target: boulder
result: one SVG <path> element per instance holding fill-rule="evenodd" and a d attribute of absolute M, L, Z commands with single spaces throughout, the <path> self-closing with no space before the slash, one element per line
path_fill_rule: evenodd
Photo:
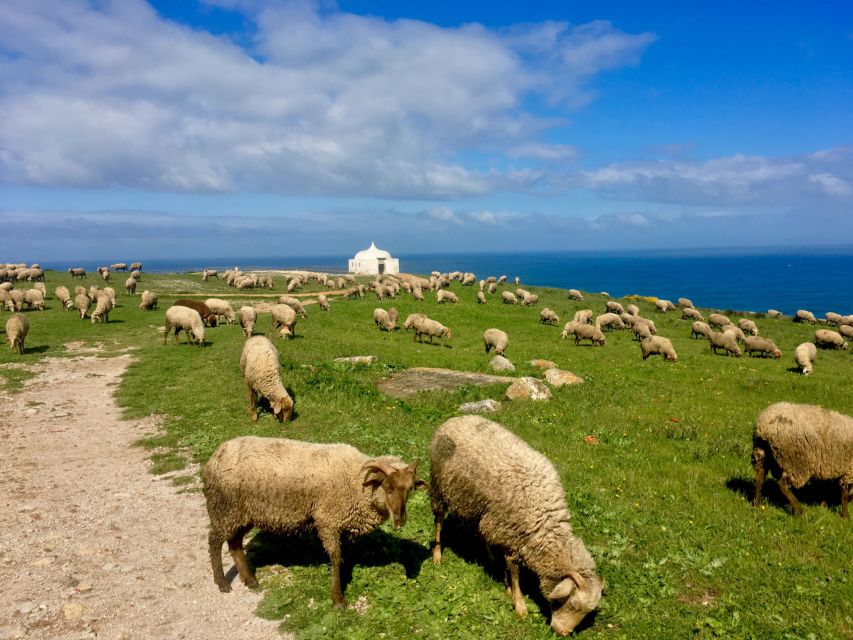
<path fill-rule="evenodd" d="M 581 384 L 585 381 L 582 378 L 571 372 L 556 368 L 552 368 L 545 371 L 544 376 L 547 383 L 555 387 L 561 387 L 567 385 Z"/>
<path fill-rule="evenodd" d="M 549 400 L 552 396 L 551 392 L 543 382 L 535 378 L 529 377 L 522 377 L 513 382 L 506 390 L 506 395 L 507 399 L 512 400 L 528 399 L 538 401 Z"/>
<path fill-rule="evenodd" d="M 534 367 L 544 370 L 552 369 L 557 367 L 556 363 L 548 360 L 540 359 L 536 359 L 529 361 L 529 364 Z"/>
<path fill-rule="evenodd" d="M 374 363 L 378 361 L 378 357 L 374 355 L 368 356 L 361 356 L 343 357 L 335 358 L 334 361 L 335 362 L 347 363 L 355 365 L 369 365 Z"/>
<path fill-rule="evenodd" d="M 499 355 L 495 355 L 490 362 L 490 365 L 493 370 L 497 372 L 512 372 L 516 370 L 514 366 L 506 357 Z"/>
<path fill-rule="evenodd" d="M 473 413 L 486 413 L 499 411 L 502 407 L 501 403 L 492 399 L 486 399 L 480 401 L 465 403 L 458 407 L 459 412 L 468 414 Z"/>

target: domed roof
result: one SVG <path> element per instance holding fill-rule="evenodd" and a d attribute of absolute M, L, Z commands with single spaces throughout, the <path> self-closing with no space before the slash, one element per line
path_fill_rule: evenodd
<path fill-rule="evenodd" d="M 357 253 L 354 257 L 354 260 L 371 259 L 391 259 L 391 256 L 389 252 L 381 250 L 376 247 L 374 242 L 371 242 L 370 247 Z"/>

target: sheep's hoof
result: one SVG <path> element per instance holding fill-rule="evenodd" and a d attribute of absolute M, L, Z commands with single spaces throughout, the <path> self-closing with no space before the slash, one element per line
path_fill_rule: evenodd
<path fill-rule="evenodd" d="M 245 586 L 250 590 L 256 592 L 260 591 L 261 587 L 257 580 L 253 578 L 251 581 L 245 582 Z"/>
<path fill-rule="evenodd" d="M 343 609 L 346 605 L 346 600 L 342 598 L 339 600 L 333 600 L 333 605 L 335 609 Z"/>
<path fill-rule="evenodd" d="M 217 583 L 220 592 L 224 593 L 228 593 L 232 591 L 231 585 L 227 582 L 223 582 L 225 583 Z"/>

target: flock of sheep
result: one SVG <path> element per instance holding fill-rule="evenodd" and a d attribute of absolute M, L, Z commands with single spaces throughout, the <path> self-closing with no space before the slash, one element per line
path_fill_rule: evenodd
<path fill-rule="evenodd" d="M 210 521 L 209 549 L 214 581 L 223 592 L 231 590 L 222 565 L 221 547 L 226 542 L 241 580 L 252 589 L 258 584 L 243 548 L 243 538 L 252 527 L 285 534 L 309 528 L 316 530 L 332 565 L 331 598 L 336 607 L 344 604 L 340 573 L 342 536 L 367 534 L 388 519 L 397 530 L 406 523 L 406 504 L 411 491 L 427 483 L 417 477 L 417 462 L 409 464 L 394 456 L 371 457 L 346 444 L 319 444 L 279 438 L 240 437 L 222 443 L 201 471 Z M 435 520 L 433 561 L 442 561 L 441 528 L 447 512 L 475 521 L 484 540 L 503 554 L 508 591 L 517 616 L 528 613 L 519 587 L 519 565 L 536 573 L 542 594 L 551 605 L 551 628 L 559 635 L 569 634 L 601 601 L 604 582 L 583 542 L 573 534 L 563 486 L 552 463 L 500 424 L 474 415 L 449 419 L 435 430 L 428 452 L 431 472 L 429 488 Z M 853 481 L 853 418 L 814 406 L 777 403 L 762 411 L 754 424 L 752 462 L 755 472 L 755 505 L 759 505 L 766 473 L 771 471 L 796 514 L 802 509 L 792 491 L 811 480 L 839 480 L 842 517 L 846 518 Z M 248 392 L 248 415 L 256 421 L 262 399 L 278 421 L 292 420 L 294 404 L 281 378 L 280 354 L 270 337 L 293 338 L 298 320 L 307 316 L 301 300 L 283 294 L 272 307 L 268 335 L 253 335 L 258 312 L 246 304 L 236 311 L 221 298 L 179 299 L 165 311 L 164 345 L 170 333 L 186 333 L 188 343 L 205 344 L 205 328 L 238 322 L 246 338 L 238 363 Z M 451 280 L 476 288 L 476 303 L 485 304 L 507 277 L 477 280 L 473 273 L 433 273 L 429 278 L 407 275 L 381 277 L 365 286 L 350 276 L 334 279 L 322 274 L 299 274 L 288 279 L 287 291 L 292 294 L 312 279 L 349 297 L 362 297 L 371 290 L 378 300 L 397 297 L 403 290 L 417 300 L 424 300 L 424 291 L 434 291 L 437 304 L 459 304 L 459 296 L 448 290 Z M 674 362 L 678 358 L 670 340 L 658 335 L 653 319 L 641 317 L 638 306 L 609 300 L 602 314 L 580 309 L 564 326 L 560 337 L 606 346 L 605 331 L 630 329 L 638 340 L 643 360 L 654 354 Z M 713 351 L 740 357 L 742 352 L 780 358 L 781 352 L 749 317 L 734 323 L 722 314 L 710 313 L 707 322 L 690 300 L 681 298 L 677 304 L 657 299 L 655 309 L 662 314 L 681 307 L 683 319 L 691 321 L 691 337 L 706 338 Z M 5 327 L 9 346 L 22 354 L 30 322 L 21 307 L 44 310 L 44 272 L 36 265 L 0 265 L 0 305 L 14 312 Z M 65 286 L 56 287 L 55 295 L 63 310 L 75 309 L 93 321 L 107 322 L 115 301 L 115 289 L 76 286 L 74 298 Z M 812 371 L 817 347 L 848 349 L 844 338 L 853 335 L 853 317 L 831 313 L 824 321 L 840 330 L 817 329 L 814 342 L 798 345 L 794 357 L 805 376 Z M 402 330 L 413 330 L 415 340 L 452 339 L 450 328 L 417 312 L 403 321 Z M 272 277 L 229 270 L 222 278 L 237 289 L 274 286 Z M 505 355 L 510 341 L 506 331 L 490 327 L 483 332 L 484 352 Z M 502 291 L 499 299 L 506 304 L 536 306 L 539 297 L 519 287 Z M 372 319 L 381 332 L 397 330 L 398 312 L 376 307 Z M 140 296 L 140 310 L 157 310 L 158 294 L 145 290 Z M 132 295 L 141 276 L 141 264 L 133 263 L 125 289 Z M 538 313 L 542 325 L 559 325 L 560 317 L 547 306 Z M 110 272 L 129 268 L 120 262 L 99 272 L 106 283 Z M 793 320 L 815 324 L 814 315 L 800 310 Z M 321 310 L 331 309 L 326 295 L 316 296 Z M 86 278 L 85 270 L 72 268 L 71 277 Z M 205 269 L 202 279 L 219 278 L 219 273 Z M 568 298 L 583 301 L 582 292 L 572 289 Z M 33 282 L 32 289 L 19 289 L 22 282 Z"/>

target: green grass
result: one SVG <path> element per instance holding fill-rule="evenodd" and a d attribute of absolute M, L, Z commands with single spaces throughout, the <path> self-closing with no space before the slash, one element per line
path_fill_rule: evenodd
<path fill-rule="evenodd" d="M 185 292 L 236 293 L 220 282 L 202 284 L 198 275 L 144 275 L 140 286 L 161 292 L 161 311 L 139 312 L 137 299 L 121 293 L 108 325 L 93 325 L 57 308 L 51 292 L 58 284 L 73 285 L 67 275 L 48 273 L 49 311 L 28 313 L 32 326 L 24 357 L 3 349 L 0 361 L 32 363 L 45 356 L 66 355 L 61 343 L 73 340 L 100 343 L 113 352 L 129 346 L 140 347 L 116 394 L 128 417 L 164 414 L 165 431 L 143 443 L 153 449 L 158 472 L 181 470 L 188 455 L 202 464 L 222 441 L 240 435 L 282 436 L 321 442 L 348 442 L 371 454 L 389 453 L 422 460 L 421 471 L 427 477 L 426 451 L 433 429 L 455 414 L 460 402 L 500 396 L 502 386 L 420 394 L 404 401 L 378 393 L 375 382 L 398 370 L 419 365 L 489 372 L 480 336 L 486 327 L 501 327 L 511 336 L 507 354 L 521 375 L 537 375 L 529 360 L 544 357 L 585 378 L 586 384 L 555 390 L 551 402 L 508 404 L 495 418 L 553 461 L 562 477 L 575 528 L 597 560 L 608 589 L 597 615 L 580 635 L 587 638 L 853 638 L 853 524 L 840 520 L 836 486 L 801 491 L 806 511 L 802 518 L 791 517 L 772 481 L 767 486 L 767 507 L 752 509 L 751 429 L 756 413 L 775 401 L 809 402 L 853 415 L 850 381 L 852 354 L 820 351 L 814 373 L 806 378 L 792 371 L 794 346 L 813 337 L 814 327 L 758 317 L 756 323 L 784 351 L 782 360 L 715 357 L 704 340 L 690 340 L 690 324 L 677 313 L 657 314 L 649 301 L 634 301 L 678 350 L 679 362 L 644 361 L 629 332 L 611 332 L 604 348 L 577 347 L 558 338 L 561 328 L 538 325 L 540 307 L 552 307 L 565 323 L 578 308 L 604 309 L 604 298 L 590 294 L 583 303 L 568 301 L 562 291 L 527 286 L 541 297 L 533 310 L 503 305 L 493 296 L 485 306 L 474 305 L 475 289 L 452 285 L 462 302 L 456 306 L 414 302 L 408 296 L 378 304 L 374 299 L 333 301 L 330 313 L 308 305 L 308 318 L 297 323 L 297 339 L 277 342 L 282 358 L 282 376 L 295 397 L 296 421 L 281 425 L 265 411 L 254 425 L 246 415 L 246 394 L 238 364 L 243 338 L 237 326 L 208 329 L 209 348 L 163 345 L 158 329 L 171 298 Z M 553 638 L 535 598 L 535 584 L 528 584 L 530 618 L 517 620 L 499 580 L 485 565 L 482 550 L 462 523 L 448 523 L 445 562 L 437 567 L 427 558 L 433 523 L 426 494 L 416 492 L 411 498 L 408 524 L 398 533 L 386 526 L 346 548 L 353 571 L 345 595 L 359 610 L 333 611 L 329 596 L 329 565 L 315 537 L 281 538 L 261 533 L 250 547 L 266 595 L 258 610 L 301 638 Z M 397 306 L 401 319 L 420 310 L 454 329 L 450 348 L 413 343 L 411 333 L 380 333 L 372 323 L 372 309 Z M 352 367 L 331 362 L 336 356 L 379 355 L 378 365 Z M 259 315 L 258 332 L 268 329 L 269 315 Z M 599 445 L 585 445 L 583 437 L 596 434 Z M 248 292 L 233 302 L 260 299 Z"/>

